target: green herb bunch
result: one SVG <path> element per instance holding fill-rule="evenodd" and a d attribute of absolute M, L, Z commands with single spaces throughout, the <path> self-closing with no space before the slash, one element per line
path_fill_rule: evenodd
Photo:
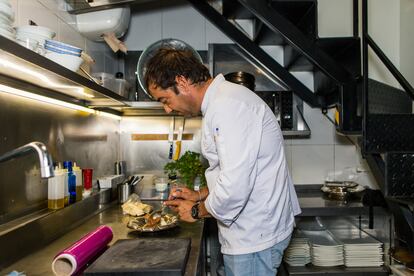
<path fill-rule="evenodd" d="M 183 184 L 185 184 L 188 188 L 193 189 L 194 187 L 194 181 L 197 176 L 200 177 L 201 182 L 201 186 L 205 186 L 206 182 L 205 175 L 204 175 L 206 168 L 202 163 L 200 158 L 200 154 L 195 152 L 190 151 L 186 151 L 177 161 L 169 162 L 164 167 L 164 172 L 170 176 L 178 176 Z"/>

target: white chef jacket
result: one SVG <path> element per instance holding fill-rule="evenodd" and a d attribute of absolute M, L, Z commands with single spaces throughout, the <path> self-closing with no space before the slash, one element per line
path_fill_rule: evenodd
<path fill-rule="evenodd" d="M 208 212 L 218 220 L 219 238 L 223 254 L 237 255 L 261 251 L 270 247 L 286 238 L 292 233 L 294 224 L 294 216 L 301 212 L 297 198 L 288 169 L 283 146 L 283 138 L 280 128 L 274 115 L 268 106 L 254 93 L 245 87 L 229 82 L 220 73 L 210 84 L 205 94 L 201 109 L 203 117 L 202 126 L 202 153 L 209 163 L 209 167 L 205 173 L 209 190 L 209 194 L 205 201 L 205 206 Z"/>

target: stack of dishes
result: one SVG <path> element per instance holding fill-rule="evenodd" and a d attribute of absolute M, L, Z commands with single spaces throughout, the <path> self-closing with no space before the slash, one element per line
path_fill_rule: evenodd
<path fill-rule="evenodd" d="M 15 40 L 15 31 L 12 26 L 12 25 L 14 21 L 14 13 L 12 9 L 11 5 L 8 0 L 0 0 L 0 35 L 7 38 L 11 40 Z"/>
<path fill-rule="evenodd" d="M 384 253 L 383 250 L 383 244 L 359 229 L 355 228 L 350 230 L 332 230 L 332 232 L 338 240 L 344 244 L 344 250 L 345 266 L 350 267 L 378 267 L 384 265 L 383 257 Z"/>
<path fill-rule="evenodd" d="M 24 25 L 26 26 L 21 26 L 16 28 L 17 32 L 16 34 L 17 42 L 27 48 L 37 52 L 38 53 L 43 55 L 44 53 L 43 47 L 47 39 L 51 39 L 57 34 L 48 28 L 41 26 Z"/>
<path fill-rule="evenodd" d="M 51 60 L 73 71 L 77 71 L 84 60 L 81 57 L 82 49 L 68 44 L 53 40 L 45 40 L 45 46 L 46 52 L 45 56 Z"/>
<path fill-rule="evenodd" d="M 311 260 L 313 265 L 326 267 L 344 265 L 343 248 L 343 244 L 339 243 L 332 235 L 329 231 L 325 230 L 319 231 L 315 231 L 303 230 L 303 232 L 309 240 L 311 244 Z"/>
<path fill-rule="evenodd" d="M 301 237 L 293 237 L 288 247 L 285 251 L 284 256 L 284 261 L 290 265 L 291 266 L 304 266 L 309 263 L 311 262 L 309 241 L 307 238 Z"/>

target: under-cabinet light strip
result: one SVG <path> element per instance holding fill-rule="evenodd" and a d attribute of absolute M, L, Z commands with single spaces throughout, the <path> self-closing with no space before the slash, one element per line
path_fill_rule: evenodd
<path fill-rule="evenodd" d="M 114 114 L 109 113 L 101 111 L 99 111 L 89 108 L 74 104 L 59 100 L 32 93 L 22 90 L 3 85 L 0 84 L 0 91 L 6 93 L 15 95 L 38 101 L 71 109 L 81 111 L 106 117 L 119 120 L 122 118 Z"/>

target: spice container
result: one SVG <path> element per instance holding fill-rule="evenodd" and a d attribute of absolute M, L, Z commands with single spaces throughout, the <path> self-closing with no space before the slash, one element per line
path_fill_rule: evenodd
<path fill-rule="evenodd" d="M 73 172 L 72 162 L 70 161 L 65 161 L 64 164 L 64 168 L 67 169 L 67 183 L 69 195 L 69 204 L 71 204 L 75 202 L 76 200 L 76 177 L 74 173 Z"/>
<path fill-rule="evenodd" d="M 85 197 L 89 196 L 92 190 L 92 183 L 93 169 L 89 168 L 84 168 L 86 169 L 82 169 L 83 181 L 84 193 L 84 197 Z"/>
<path fill-rule="evenodd" d="M 51 209 L 60 209 L 64 207 L 65 189 L 65 171 L 56 167 L 54 171 L 55 176 L 48 179 L 48 208 Z"/>
<path fill-rule="evenodd" d="M 74 162 L 73 171 L 73 172 L 76 177 L 76 184 L 75 188 L 76 192 L 76 201 L 78 201 L 82 200 L 83 187 L 82 184 L 82 172 L 81 168 L 77 166 L 76 162 Z"/>

